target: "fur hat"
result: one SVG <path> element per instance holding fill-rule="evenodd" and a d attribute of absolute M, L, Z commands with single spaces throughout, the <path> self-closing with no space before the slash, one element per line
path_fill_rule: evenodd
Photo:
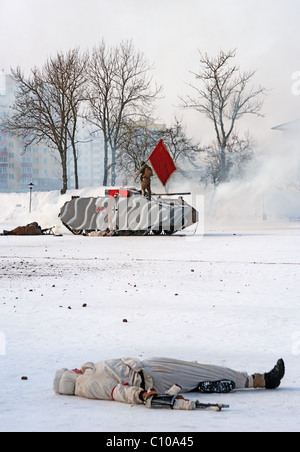
<path fill-rule="evenodd" d="M 64 368 L 57 371 L 55 374 L 53 385 L 53 390 L 54 388 L 55 393 L 63 395 L 74 395 L 75 393 L 76 380 L 81 375 L 69 370 Z"/>

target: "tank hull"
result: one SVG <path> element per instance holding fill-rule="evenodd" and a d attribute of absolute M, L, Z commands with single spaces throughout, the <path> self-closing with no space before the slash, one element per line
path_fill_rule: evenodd
<path fill-rule="evenodd" d="M 61 220 L 65 226 L 75 234 L 84 232 L 87 233 L 97 231 L 109 231 L 118 234 L 146 234 L 151 232 L 155 234 L 171 234 L 184 229 L 198 222 L 198 212 L 181 198 L 177 199 L 163 199 L 159 197 L 153 197 L 151 201 L 140 195 L 133 195 L 128 192 L 126 197 L 116 193 L 112 196 L 103 196 L 95 198 L 74 198 L 63 206 L 60 213 Z"/>

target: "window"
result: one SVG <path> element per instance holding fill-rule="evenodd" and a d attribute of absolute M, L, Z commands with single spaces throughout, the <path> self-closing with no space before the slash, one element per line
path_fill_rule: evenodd
<path fill-rule="evenodd" d="M 23 175 L 24 174 L 31 174 L 32 172 L 32 168 L 30 167 L 23 167 L 21 171 Z"/>
<path fill-rule="evenodd" d="M 22 178 L 22 183 L 23 185 L 27 185 L 31 183 L 31 178 L 25 177 Z"/>
<path fill-rule="evenodd" d="M 23 156 L 22 159 L 22 163 L 27 164 L 31 164 L 32 162 L 32 157 L 28 156 Z"/>

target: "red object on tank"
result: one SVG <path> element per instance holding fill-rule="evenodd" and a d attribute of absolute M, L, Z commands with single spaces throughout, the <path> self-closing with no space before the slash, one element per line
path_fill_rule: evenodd
<path fill-rule="evenodd" d="M 120 197 L 125 198 L 129 197 L 129 190 L 115 189 L 109 189 L 108 192 L 109 196 L 112 197 L 114 197 L 117 193 Z"/>

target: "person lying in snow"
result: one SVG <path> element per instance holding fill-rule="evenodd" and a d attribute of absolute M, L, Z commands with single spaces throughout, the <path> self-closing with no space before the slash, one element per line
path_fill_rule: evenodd
<path fill-rule="evenodd" d="M 85 364 L 79 369 L 69 370 L 64 368 L 57 371 L 54 378 L 53 386 L 55 393 L 63 395 L 74 395 L 91 399 L 112 400 L 132 404 L 145 404 L 151 408 L 151 401 L 160 394 L 175 394 L 191 392 L 210 393 L 227 393 L 234 389 L 253 388 L 275 389 L 279 386 L 285 373 L 285 365 L 281 358 L 269 373 L 250 375 L 227 368 L 213 365 L 207 365 L 166 358 L 154 358 L 142 361 L 133 358 L 105 360 L 95 364 L 91 362 Z M 195 404 L 178 396 L 173 409 L 195 409 Z"/>
<path fill-rule="evenodd" d="M 20 226 L 16 228 L 11 231 L 4 230 L 2 235 L 7 236 L 13 235 L 14 236 L 29 236 L 50 235 L 61 236 L 61 234 L 59 234 L 59 226 L 56 225 L 51 228 L 42 229 L 37 222 L 32 222 L 34 223 L 29 224 L 26 226 Z"/>
<path fill-rule="evenodd" d="M 26 226 L 20 226 L 10 231 L 3 230 L 3 235 L 25 236 L 31 236 L 40 235 L 44 234 L 41 228 L 38 224 L 39 223 L 34 222 L 34 223 L 29 224 Z"/>

